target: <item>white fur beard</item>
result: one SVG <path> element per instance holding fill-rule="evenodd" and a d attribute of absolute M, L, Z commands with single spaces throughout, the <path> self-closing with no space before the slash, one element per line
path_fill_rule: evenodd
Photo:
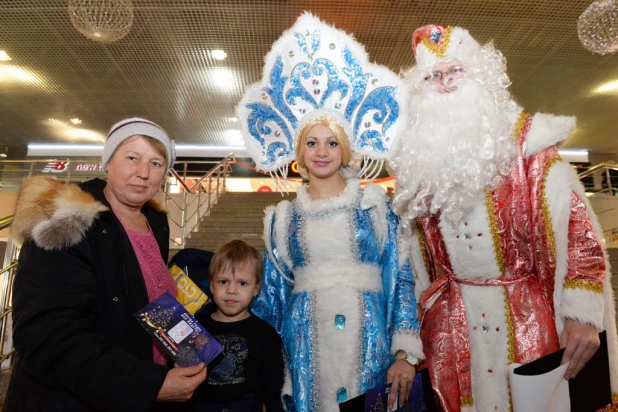
<path fill-rule="evenodd" d="M 394 204 L 399 213 L 411 218 L 427 212 L 434 213 L 440 211 L 444 219 L 456 225 L 471 209 L 485 190 L 493 188 L 497 174 L 508 175 L 511 162 L 516 153 L 511 131 L 511 125 L 504 110 L 496 104 L 491 91 L 474 81 L 459 85 L 459 90 L 446 94 L 430 91 L 411 97 L 411 112 L 416 114 L 408 131 L 403 137 L 390 166 L 397 172 L 397 193 Z"/>

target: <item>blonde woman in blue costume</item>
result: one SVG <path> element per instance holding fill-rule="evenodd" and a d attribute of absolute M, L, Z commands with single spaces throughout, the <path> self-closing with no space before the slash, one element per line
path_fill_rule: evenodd
<path fill-rule="evenodd" d="M 266 247 L 263 289 L 252 307 L 253 312 L 273 325 L 282 336 L 287 357 L 286 378 L 282 394 L 287 411 L 338 412 L 338 404 L 388 382 L 400 389 L 400 403 L 405 399 L 414 379 L 416 365 L 423 355 L 420 341 L 412 270 L 408 259 L 399 253 L 399 223 L 383 190 L 371 183 L 362 189 L 358 177 L 375 174 L 389 155 L 389 149 L 404 124 L 406 90 L 396 75 L 384 67 L 369 63 L 363 47 L 350 36 L 325 24 L 310 14 L 304 14 L 275 44 L 266 58 L 263 79 L 248 89 L 237 109 L 247 147 L 258 168 L 283 177 L 284 185 L 288 164 L 296 158 L 302 175 L 309 183 L 300 187 L 293 202 L 284 201 L 266 210 L 264 236 Z"/>

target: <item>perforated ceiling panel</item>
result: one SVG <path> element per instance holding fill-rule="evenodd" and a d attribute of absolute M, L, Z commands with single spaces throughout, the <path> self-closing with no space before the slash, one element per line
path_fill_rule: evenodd
<path fill-rule="evenodd" d="M 0 5 L 0 46 L 13 60 L 0 62 L 0 145 L 17 145 L 32 142 L 101 142 L 112 123 L 126 116 L 141 115 L 160 123 L 179 143 L 236 146 L 242 144 L 233 112 L 245 86 L 260 78 L 264 56 L 281 33 L 291 25 L 302 11 L 308 10 L 340 28 L 353 33 L 366 47 L 372 59 L 397 71 L 413 64 L 409 36 L 419 26 L 431 23 L 458 25 L 467 28 L 481 44 L 491 39 L 507 58 L 512 94 L 527 110 L 578 116 L 578 129 L 567 146 L 617 152 L 618 148 L 618 127 L 615 119 L 618 106 L 618 92 L 606 94 L 594 92 L 601 84 L 618 79 L 618 55 L 596 55 L 584 49 L 577 39 L 577 19 L 591 0 L 452 1 L 448 0 L 385 1 L 287 1 L 283 0 L 241 1 L 133 0 L 134 21 L 129 35 L 114 43 L 104 44 L 90 40 L 76 30 L 69 19 L 67 0 L 1 0 Z M 218 48 L 228 53 L 225 60 L 215 60 L 210 53 Z M 81 119 L 79 126 L 69 122 L 72 117 Z"/>

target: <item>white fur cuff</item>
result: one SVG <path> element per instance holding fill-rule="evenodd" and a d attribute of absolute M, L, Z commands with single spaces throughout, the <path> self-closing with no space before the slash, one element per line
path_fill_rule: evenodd
<path fill-rule="evenodd" d="M 540 113 L 536 113 L 533 118 L 530 129 L 526 138 L 526 158 L 550 146 L 555 145 L 567 139 L 576 127 L 576 117 L 557 116 L 549 114 Z"/>
<path fill-rule="evenodd" d="M 589 290 L 578 288 L 569 288 L 564 290 L 562 298 L 560 316 L 564 319 L 568 318 L 576 320 L 582 323 L 592 325 L 596 327 L 598 331 L 603 330 L 603 325 L 604 303 L 603 295 Z"/>
<path fill-rule="evenodd" d="M 406 352 L 408 356 L 412 356 L 422 360 L 425 358 L 422 347 L 422 343 L 418 332 L 408 329 L 402 329 L 394 332 L 392 339 L 391 349 L 391 353 L 394 357 L 397 351 L 402 350 Z"/>

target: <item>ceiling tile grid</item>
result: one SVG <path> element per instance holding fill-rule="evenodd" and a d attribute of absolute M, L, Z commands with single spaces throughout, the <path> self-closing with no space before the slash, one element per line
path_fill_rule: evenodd
<path fill-rule="evenodd" d="M 445 0 L 317 1 L 269 0 L 257 1 L 133 0 L 133 24 L 127 36 L 113 43 L 99 43 L 85 37 L 71 24 L 67 0 L 3 0 L 0 4 L 0 46 L 13 60 L 0 63 L 0 145 L 19 145 L 31 142 L 100 143 L 111 125 L 123 117 L 140 115 L 160 123 L 178 143 L 223 146 L 242 146 L 237 123 L 233 121 L 234 109 L 247 85 L 260 80 L 264 56 L 281 33 L 288 28 L 303 11 L 310 11 L 339 28 L 354 34 L 365 46 L 372 60 L 397 72 L 414 64 L 409 37 L 417 27 L 428 23 L 448 24 L 466 27 L 481 44 L 492 40 L 507 58 L 512 95 L 526 110 L 578 116 L 578 130 L 566 145 L 597 151 L 618 152 L 618 127 L 615 120 L 618 94 L 602 94 L 595 91 L 601 84 L 618 79 L 618 55 L 598 55 L 585 50 L 577 38 L 577 17 L 590 5 L 590 0 L 451 1 Z M 227 59 L 217 61 L 210 53 L 218 49 L 227 52 Z M 70 124 L 72 118 L 80 118 L 81 125 Z"/>

